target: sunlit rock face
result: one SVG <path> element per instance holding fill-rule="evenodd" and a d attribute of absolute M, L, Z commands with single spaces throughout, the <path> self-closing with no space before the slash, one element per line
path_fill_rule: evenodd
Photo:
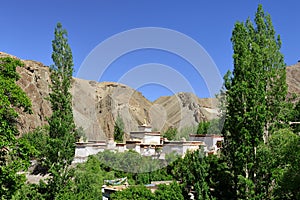
<path fill-rule="evenodd" d="M 73 111 L 75 123 L 77 127 L 82 127 L 89 141 L 90 140 L 101 140 L 111 138 L 113 135 L 115 121 L 118 115 L 123 119 L 125 133 L 129 134 L 130 131 L 137 131 L 139 125 L 145 124 L 151 124 L 153 130 L 162 132 L 171 127 L 181 128 L 196 125 L 200 122 L 210 120 L 218 116 L 218 103 L 216 99 L 212 98 L 199 98 L 195 95 L 191 93 L 179 93 L 172 96 L 163 96 L 152 102 L 148 100 L 139 92 L 125 85 L 112 82 L 98 82 L 73 78 L 71 92 L 73 96 Z M 48 67 L 39 62 L 27 60 L 22 60 L 25 65 L 23 68 L 18 67 L 17 70 L 21 77 L 18 83 L 22 89 L 26 92 L 32 102 L 33 114 L 21 114 L 18 126 L 21 134 L 31 131 L 37 127 L 47 124 L 47 117 L 51 116 L 51 106 L 47 99 L 50 91 L 50 72 Z M 300 63 L 287 68 L 287 81 L 289 88 L 289 94 L 294 93 L 300 94 Z M 0 52 L 0 57 L 13 56 Z"/>

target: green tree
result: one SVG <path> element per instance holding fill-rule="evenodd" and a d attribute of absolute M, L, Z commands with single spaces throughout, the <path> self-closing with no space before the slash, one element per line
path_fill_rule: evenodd
<path fill-rule="evenodd" d="M 206 181 L 210 187 L 212 196 L 219 200 L 226 200 L 231 199 L 234 197 L 233 196 L 231 188 L 232 184 L 231 183 L 232 179 L 232 175 L 227 165 L 226 161 L 223 157 L 219 157 L 215 155 L 207 155 L 209 156 L 205 157 L 205 162 L 209 165 L 208 170 L 208 174 Z"/>
<path fill-rule="evenodd" d="M 262 144 L 258 147 L 257 154 L 261 160 L 257 175 L 264 178 L 260 179 L 258 190 L 259 189 L 263 195 L 261 195 L 261 199 L 299 199 L 300 197 L 300 136 L 294 133 L 288 129 L 281 129 L 276 131 L 270 136 L 268 144 Z"/>
<path fill-rule="evenodd" d="M 210 122 L 209 120 L 210 124 L 210 127 L 209 125 L 208 132 L 206 133 L 211 134 L 221 135 L 221 132 L 223 127 L 223 123 L 222 118 L 218 118 L 214 119 L 213 118 Z"/>
<path fill-rule="evenodd" d="M 184 193 L 186 198 L 188 198 L 189 189 L 191 188 L 195 191 L 195 195 L 196 199 L 200 200 L 205 199 L 205 200 L 214 199 L 210 191 L 209 184 L 207 181 L 208 177 L 208 173 L 209 167 L 208 163 L 205 161 L 205 157 L 203 149 L 199 150 L 197 150 L 193 152 L 188 152 L 183 159 L 179 160 L 178 165 L 177 163 L 173 172 L 176 179 L 181 181 L 183 183 L 183 187 L 188 191 Z"/>
<path fill-rule="evenodd" d="M 221 126 L 223 125 L 221 119 L 217 118 L 209 121 L 204 121 L 199 123 L 197 129 L 197 134 L 221 134 L 222 127 Z"/>
<path fill-rule="evenodd" d="M 114 140 L 118 142 L 123 142 L 124 138 L 124 123 L 121 117 L 119 116 L 121 115 L 118 115 L 115 122 L 114 129 Z"/>
<path fill-rule="evenodd" d="M 55 37 L 52 43 L 53 50 L 52 57 L 54 64 L 51 69 L 51 80 L 52 84 L 51 87 L 52 91 L 50 94 L 50 101 L 53 114 L 51 116 L 48 120 L 49 126 L 49 138 L 47 148 L 46 164 L 50 171 L 51 178 L 48 182 L 49 190 L 49 197 L 47 198 L 53 199 L 65 185 L 67 185 L 70 178 L 68 167 L 71 163 L 74 157 L 75 147 L 75 127 L 72 110 L 72 97 L 70 90 L 72 81 L 73 63 L 72 53 L 67 38 L 67 32 L 59 22 L 55 29 Z"/>
<path fill-rule="evenodd" d="M 23 140 L 27 142 L 36 150 L 35 153 L 32 158 L 33 159 L 41 158 L 41 159 L 45 157 L 46 151 L 45 146 L 47 145 L 47 141 L 49 136 L 49 127 L 47 126 L 42 126 L 44 127 L 39 127 L 32 131 L 23 135 L 22 136 L 19 140 Z"/>
<path fill-rule="evenodd" d="M 285 80 L 285 72 L 283 56 L 280 52 L 281 43 L 280 38 L 275 36 L 274 28 L 272 24 L 270 15 L 266 15 L 263 10 L 259 4 L 255 17 L 256 28 L 249 19 L 244 23 L 236 22 L 231 39 L 233 46 L 234 69 L 232 78 L 227 76 L 225 82 L 226 90 L 226 117 L 223 132 L 224 140 L 225 138 L 224 151 L 225 155 L 228 159 L 228 165 L 233 174 L 233 191 L 235 195 L 234 199 L 240 199 L 255 198 L 255 196 L 259 196 L 257 188 L 260 177 L 256 176 L 259 164 L 256 152 L 258 145 L 263 141 L 267 142 L 270 134 L 270 130 L 277 125 L 285 122 L 282 112 L 283 103 L 286 97 L 287 86 Z"/>
<path fill-rule="evenodd" d="M 293 114 L 291 121 L 294 122 L 298 122 L 293 124 L 292 125 L 293 131 L 296 133 L 300 133 L 300 101 L 299 99 L 295 106 L 293 110 L 292 116 Z"/>
<path fill-rule="evenodd" d="M 184 200 L 184 197 L 182 193 L 182 189 L 180 185 L 176 182 L 174 182 L 169 185 L 163 184 L 158 185 L 158 189 L 155 192 L 155 200 Z"/>
<path fill-rule="evenodd" d="M 25 181 L 25 176 L 16 173 L 21 170 L 25 170 L 29 165 L 28 144 L 17 140 L 16 137 L 19 134 L 17 129 L 18 115 L 17 111 L 21 111 L 31 113 L 31 104 L 30 100 L 25 93 L 15 82 L 20 78 L 18 73 L 16 72 L 16 68 L 25 65 L 20 60 L 8 57 L 0 58 L 0 199 L 11 199 L 12 195 L 20 188 Z"/>
<path fill-rule="evenodd" d="M 129 200 L 127 199 L 136 200 L 151 200 L 155 199 L 155 197 L 153 193 L 143 185 L 140 185 L 136 186 L 132 186 L 124 190 L 111 194 L 110 198 L 113 200 Z"/>
<path fill-rule="evenodd" d="M 101 167 L 99 160 L 94 156 L 89 156 L 89 157 L 86 163 L 82 163 L 77 165 L 75 171 L 73 180 L 74 180 L 72 184 L 62 192 L 59 195 L 58 199 L 79 199 L 77 200 L 86 199 L 86 200 L 93 199 L 97 199 L 102 200 L 102 194 L 101 187 L 104 183 L 104 180 L 109 180 L 114 179 L 114 172 L 105 172 Z"/>
<path fill-rule="evenodd" d="M 24 184 L 15 194 L 12 198 L 12 200 L 42 200 L 44 199 L 42 194 L 38 192 L 39 186 L 35 184 Z"/>
<path fill-rule="evenodd" d="M 180 139 L 185 138 L 187 140 L 189 139 L 189 135 L 192 133 L 196 133 L 197 130 L 197 126 L 185 126 L 187 127 L 183 127 L 178 130 L 174 139 L 175 140 L 182 140 Z"/>
<path fill-rule="evenodd" d="M 207 134 L 210 126 L 210 122 L 208 121 L 209 122 L 202 121 L 204 122 L 200 122 L 198 125 L 197 132 L 197 134 Z"/>
<path fill-rule="evenodd" d="M 33 149 L 32 154 L 30 154 L 30 158 L 32 159 L 36 159 L 37 160 L 37 164 L 34 169 L 32 173 L 35 174 L 46 174 L 48 169 L 48 168 L 44 166 L 45 158 L 48 152 L 47 153 L 47 148 L 46 148 L 49 137 L 49 126 L 42 126 L 44 127 L 39 127 L 34 130 L 34 131 L 24 134 L 19 140 L 23 142 L 28 143 Z"/>
<path fill-rule="evenodd" d="M 141 155 L 137 152 L 133 150 L 131 150 L 124 152 L 113 152 L 106 150 L 103 152 L 99 152 L 97 155 L 98 159 L 99 159 L 101 164 L 103 164 L 103 168 L 108 167 L 109 169 L 113 169 L 117 171 L 120 171 L 129 172 L 136 175 L 137 174 L 146 172 L 150 172 L 161 168 L 165 166 L 165 163 L 162 161 L 157 159 L 153 159 L 150 157 L 146 157 Z"/>
<path fill-rule="evenodd" d="M 175 139 L 178 132 L 177 128 L 171 127 L 170 127 L 167 129 L 168 130 L 163 133 L 163 137 L 167 138 L 169 140 L 173 140 Z"/>
<path fill-rule="evenodd" d="M 80 127 L 75 130 L 75 135 L 76 141 L 83 140 L 83 141 L 87 141 L 88 139 L 83 128 L 84 127 Z"/>

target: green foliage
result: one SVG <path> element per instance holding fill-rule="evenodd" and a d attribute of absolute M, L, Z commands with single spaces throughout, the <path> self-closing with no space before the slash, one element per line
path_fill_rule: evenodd
<path fill-rule="evenodd" d="M 23 135 L 22 136 L 19 140 L 28 142 L 30 146 L 34 148 L 34 150 L 35 150 L 33 155 L 31 155 L 31 159 L 36 159 L 40 160 L 44 159 L 44 158 L 46 154 L 46 148 L 47 142 L 49 135 L 49 127 L 47 126 L 42 126 L 44 127 L 39 127 L 37 128 L 33 131 Z"/>
<path fill-rule="evenodd" d="M 64 191 L 59 193 L 57 199 L 87 199 L 85 200 L 93 199 L 97 199 L 102 200 L 102 194 L 101 187 L 103 184 L 105 179 L 114 179 L 114 172 L 107 172 L 102 169 L 99 160 L 94 156 L 90 156 L 86 163 L 78 164 L 75 170 L 73 181 L 68 187 L 64 189 Z"/>
<path fill-rule="evenodd" d="M 168 130 L 163 133 L 163 137 L 167 138 L 169 140 L 174 140 L 175 139 L 178 132 L 177 128 L 171 127 L 169 127 Z"/>
<path fill-rule="evenodd" d="M 208 156 L 204 158 L 206 163 L 209 165 L 208 170 L 208 174 L 206 181 L 210 188 L 211 188 L 211 192 L 212 196 L 219 200 L 222 200 L 233 199 L 233 192 L 231 187 L 232 183 L 232 175 L 228 167 L 226 162 L 226 158 L 220 157 L 222 158 L 220 158 L 215 155 L 208 155 Z"/>
<path fill-rule="evenodd" d="M 124 132 L 124 123 L 121 117 L 118 115 L 115 122 L 114 129 L 114 140 L 117 142 L 123 142 Z"/>
<path fill-rule="evenodd" d="M 300 136 L 295 134 L 288 129 L 280 129 L 282 130 L 275 131 L 270 138 L 268 144 L 261 144 L 258 149 L 257 153 L 260 160 L 260 165 L 258 170 L 259 180 L 258 185 L 262 194 L 262 199 L 299 199 L 300 195 L 300 172 Z"/>
<path fill-rule="evenodd" d="M 202 121 L 204 122 L 200 122 L 198 125 L 197 132 L 197 134 L 207 134 L 208 132 L 208 130 L 210 126 L 210 122 L 208 122 Z"/>
<path fill-rule="evenodd" d="M 210 125 L 208 129 L 208 132 L 206 133 L 211 134 L 221 135 L 221 133 L 223 126 L 223 119 L 221 118 L 217 118 L 215 119 L 211 119 L 213 120 L 209 121 Z"/>
<path fill-rule="evenodd" d="M 21 61 L 10 58 L 0 58 L 0 199 L 102 199 L 101 187 L 105 179 L 113 179 L 121 177 L 128 177 L 129 185 L 135 185 L 111 195 L 111 199 L 158 199 L 188 199 L 191 191 L 198 199 L 300 199 L 300 129 L 300 125 L 296 124 L 291 125 L 293 132 L 288 129 L 280 129 L 288 126 L 288 121 L 300 122 L 300 100 L 294 107 L 285 101 L 287 91 L 286 78 L 283 56 L 280 52 L 281 43 L 279 35 L 276 37 L 270 16 L 265 14 L 261 6 L 259 6 L 254 19 L 255 25 L 249 19 L 244 23 L 236 23 L 232 35 L 234 67 L 233 73 L 227 72 L 224 78 L 224 85 L 226 90 L 222 90 L 220 97 L 222 102 L 222 120 L 217 119 L 207 122 L 202 122 L 196 127 L 190 127 L 179 130 L 170 127 L 163 135 L 169 140 L 179 140 L 183 137 L 187 139 L 190 133 L 205 134 L 219 134 L 224 117 L 225 123 L 222 133 L 225 139 L 223 154 L 219 157 L 212 155 L 205 157 L 203 149 L 192 152 L 188 152 L 184 158 L 179 158 L 172 154 L 166 155 L 165 161 L 142 156 L 133 150 L 122 153 L 105 151 L 90 157 L 86 163 L 79 164 L 73 168 L 69 167 L 74 155 L 74 140 L 85 136 L 82 128 L 75 130 L 72 109 L 72 97 L 70 92 L 73 69 L 73 62 L 72 53 L 67 40 L 67 33 L 59 22 L 55 29 L 55 38 L 52 43 L 53 49 L 52 57 L 54 64 L 51 69 L 52 91 L 49 98 L 52 107 L 53 113 L 49 120 L 49 127 L 43 127 L 25 135 L 19 139 L 15 139 L 18 134 L 16 126 L 18 114 L 16 109 L 31 112 L 31 104 L 25 93 L 15 84 L 19 77 L 15 68 L 23 65 Z M 24 185 L 25 176 L 16 173 L 29 167 L 29 158 L 35 158 L 46 167 L 52 177 L 46 182 L 42 182 L 38 185 L 30 184 Z M 114 133 L 114 139 L 118 142 L 124 142 L 124 122 L 118 114 L 115 122 Z M 181 184 L 174 182 L 169 185 L 159 185 L 157 190 L 153 193 L 143 185 L 152 182 L 161 180 L 179 180 Z"/>
<path fill-rule="evenodd" d="M 163 184 L 158 185 L 158 189 L 155 192 L 155 200 L 184 200 L 184 197 L 182 193 L 182 189 L 180 185 L 178 183 L 174 182 L 169 185 Z"/>
<path fill-rule="evenodd" d="M 135 175 L 136 174 L 131 175 L 134 179 L 135 177 L 135 183 L 138 184 L 150 184 L 152 180 L 153 181 L 165 181 L 172 180 L 173 178 L 171 174 L 167 172 L 167 167 L 165 167 L 151 172 L 143 173 L 139 173 Z M 130 175 L 129 176 L 130 178 Z"/>
<path fill-rule="evenodd" d="M 109 197 L 113 200 L 129 200 L 127 199 L 136 200 L 151 200 L 155 199 L 155 195 L 148 189 L 144 186 L 143 185 L 139 185 L 137 186 L 132 186 L 124 190 L 114 193 Z"/>
<path fill-rule="evenodd" d="M 12 200 L 42 200 L 44 199 L 41 193 L 38 192 L 38 188 L 37 185 L 33 184 L 26 184 L 21 187 L 12 198 Z"/>
<path fill-rule="evenodd" d="M 153 159 L 150 157 L 146 157 L 141 155 L 135 151 L 131 150 L 130 150 L 123 153 L 120 153 L 108 151 L 101 152 L 97 154 L 98 159 L 99 159 L 101 164 L 103 164 L 103 168 L 108 167 L 113 170 L 120 171 L 129 172 L 135 174 L 149 172 L 154 171 L 161 168 L 165 166 L 165 163 L 162 161 L 157 159 Z"/>
<path fill-rule="evenodd" d="M 17 127 L 18 115 L 17 109 L 24 112 L 31 113 L 31 104 L 30 100 L 25 93 L 16 83 L 19 78 L 16 68 L 17 66 L 22 67 L 23 63 L 19 60 L 8 57 L 0 58 L 0 195 L 1 199 L 11 199 L 12 195 L 21 187 L 25 180 L 25 176 L 17 174 L 20 170 L 24 170 L 30 165 L 29 156 L 30 146 L 26 143 L 17 140 L 16 137 L 18 133 Z"/>
<path fill-rule="evenodd" d="M 300 133 L 300 123 L 299 125 L 300 121 L 300 101 L 299 99 L 295 106 L 293 110 L 292 116 L 291 119 L 292 122 L 298 122 L 298 124 L 292 124 L 293 131 L 296 133 Z"/>
<path fill-rule="evenodd" d="M 101 187 L 104 182 L 104 179 L 109 180 L 114 178 L 114 173 L 112 172 L 105 172 L 100 166 L 100 161 L 95 157 L 91 156 L 85 164 L 78 165 L 75 174 L 75 184 L 77 188 L 77 193 L 83 193 L 86 195 L 86 199 L 93 199 L 97 198 L 97 196 L 101 199 L 102 194 L 101 193 Z"/>
<path fill-rule="evenodd" d="M 189 134 L 194 133 L 196 133 L 197 129 L 197 126 L 186 126 L 188 127 L 183 127 L 179 129 L 174 139 L 175 140 L 182 140 L 180 139 L 185 138 L 187 141 L 189 138 Z"/>
<path fill-rule="evenodd" d="M 259 144 L 263 141 L 267 142 L 270 135 L 270 130 L 280 122 L 287 122 L 282 113 L 282 109 L 286 95 L 287 87 L 285 80 L 285 65 L 283 60 L 283 56 L 280 52 L 281 43 L 280 38 L 275 36 L 275 32 L 269 15 L 265 15 L 261 5 L 259 5 L 255 17 L 256 28 L 249 19 L 244 23 L 236 23 L 232 35 L 234 68 L 232 77 L 225 76 L 226 94 L 226 116 L 223 133 L 225 141 L 224 145 L 225 155 L 228 159 L 228 165 L 233 174 L 233 186 L 235 193 L 235 199 L 240 199 L 253 198 L 260 195 L 257 188 L 257 179 L 258 159 L 256 155 L 256 150 Z"/>
<path fill-rule="evenodd" d="M 124 190 L 116 192 L 111 195 L 111 199 L 116 199 L 120 200 L 124 199 L 141 200 L 139 199 L 146 200 L 150 199 L 153 200 L 182 200 L 185 198 L 182 194 L 182 189 L 181 187 L 178 183 L 174 182 L 169 185 L 161 184 L 160 184 L 155 192 L 156 193 L 153 193 L 143 185 L 132 186 Z"/>
<path fill-rule="evenodd" d="M 83 128 L 81 127 L 77 128 L 75 131 L 75 135 L 76 141 L 79 141 L 81 138 L 83 141 L 87 141 L 87 139 L 88 139 L 85 133 Z"/>
<path fill-rule="evenodd" d="M 183 159 L 179 161 L 173 172 L 177 180 L 181 180 L 183 184 L 183 187 L 187 189 L 192 187 L 195 192 L 196 196 L 195 194 L 196 199 L 214 199 L 210 191 L 209 185 L 207 181 L 208 175 L 208 168 L 209 166 L 205 160 L 204 154 L 203 150 L 199 150 L 192 152 L 188 152 Z M 185 192 L 185 197 L 188 198 L 188 193 L 190 191 Z"/>
<path fill-rule="evenodd" d="M 218 119 L 213 119 L 209 121 L 204 121 L 199 123 L 197 128 L 197 132 L 195 133 L 200 134 L 217 134 L 217 135 L 221 134 L 222 126 L 224 124 L 221 124 L 221 120 L 217 118 Z"/>
<path fill-rule="evenodd" d="M 52 84 L 51 87 L 52 91 L 50 94 L 50 99 L 51 107 L 53 112 L 51 116 L 48 120 L 49 126 L 49 137 L 46 148 L 47 152 L 45 163 L 49 170 L 51 178 L 48 182 L 48 194 L 47 198 L 54 199 L 62 188 L 68 186 L 72 175 L 72 171 L 68 170 L 68 165 L 70 165 L 74 157 L 75 147 L 75 127 L 72 110 L 72 96 L 70 92 L 73 69 L 73 62 L 72 53 L 67 41 L 67 32 L 59 22 L 55 29 L 55 37 L 52 43 L 53 50 L 52 57 L 54 64 L 51 69 L 51 80 Z"/>

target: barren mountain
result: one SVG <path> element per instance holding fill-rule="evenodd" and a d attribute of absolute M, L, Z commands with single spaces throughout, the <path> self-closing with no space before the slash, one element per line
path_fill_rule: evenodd
<path fill-rule="evenodd" d="M 300 95 L 300 62 L 297 63 L 297 64 L 290 66 L 286 68 L 287 76 L 287 82 L 290 95 L 292 93 L 294 93 Z"/>
<path fill-rule="evenodd" d="M 83 127 L 85 133 L 89 140 L 95 140 L 106 139 L 113 136 L 115 118 L 119 115 L 123 119 L 126 133 L 137 130 L 137 126 L 146 123 L 151 124 L 153 128 L 158 131 L 164 131 L 170 126 L 179 128 L 182 127 L 195 125 L 202 121 L 211 119 L 217 117 L 217 103 L 216 99 L 201 99 L 190 93 L 179 93 L 175 95 L 162 97 L 153 102 L 149 101 L 139 92 L 125 85 L 111 82 L 99 82 L 85 80 L 74 78 L 72 87 L 74 120 L 77 127 Z M 33 105 L 33 115 L 23 114 L 20 117 L 19 129 L 21 133 L 26 133 L 39 126 L 47 124 L 46 118 L 51 115 L 50 103 L 46 100 L 50 91 L 49 85 L 51 81 L 48 67 L 39 62 L 27 60 L 23 60 L 25 67 L 17 69 L 22 78 L 17 82 L 27 94 L 31 100 Z M 300 94 L 300 63 L 287 68 L 287 81 L 289 85 L 289 91 Z M 0 57 L 7 56 L 12 56 L 0 52 Z"/>

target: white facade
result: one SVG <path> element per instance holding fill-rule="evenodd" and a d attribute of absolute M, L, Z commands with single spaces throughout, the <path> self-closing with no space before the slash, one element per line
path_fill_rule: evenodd
<path fill-rule="evenodd" d="M 160 138 L 161 138 L 160 134 L 154 133 L 147 133 L 144 135 L 143 142 L 145 144 L 152 144 L 159 145 L 160 143 Z"/>
<path fill-rule="evenodd" d="M 100 152 L 104 152 L 103 151 L 108 148 L 106 148 L 106 144 L 102 142 L 88 142 L 84 143 L 77 143 L 76 146 L 75 150 L 75 154 L 74 158 L 73 163 L 82 163 L 86 161 L 89 155 L 94 155 Z"/>
<path fill-rule="evenodd" d="M 159 145 L 160 143 L 161 136 L 159 132 L 130 132 L 130 140 L 133 141 L 140 141 L 144 144 L 152 144 Z"/>
<path fill-rule="evenodd" d="M 222 143 L 224 142 L 224 138 L 223 137 L 218 135 L 214 135 L 206 134 L 207 135 L 201 134 L 190 134 L 189 136 L 189 140 L 192 141 L 199 141 L 204 142 L 206 147 L 205 150 L 208 152 L 213 152 L 215 155 L 222 147 Z"/>
<path fill-rule="evenodd" d="M 207 154 L 212 153 L 216 154 L 222 147 L 222 143 L 224 140 L 224 138 L 218 135 L 207 135 L 189 134 L 189 141 L 181 140 L 183 141 L 166 141 L 162 142 L 162 140 L 160 132 L 151 132 L 151 126 L 143 125 L 138 127 L 140 131 L 134 132 L 130 132 L 130 140 L 126 141 L 126 143 L 117 143 L 111 138 L 107 141 L 100 141 L 82 142 L 76 143 L 75 156 L 73 163 L 81 163 L 86 161 L 89 155 L 94 155 L 105 150 L 120 152 L 124 152 L 129 150 L 133 150 L 144 156 L 155 156 L 163 159 L 165 155 L 173 152 L 174 153 L 183 156 L 189 151 L 194 151 L 200 149 L 200 146 L 204 147 L 204 150 Z"/>
<path fill-rule="evenodd" d="M 202 147 L 204 144 L 203 142 L 195 141 L 197 142 L 185 141 L 166 141 L 163 146 L 162 153 L 166 154 L 173 153 L 183 156 L 189 151 L 191 151 L 191 152 L 199 149 L 201 145 Z"/>
<path fill-rule="evenodd" d="M 144 125 L 138 126 L 138 131 L 141 132 L 152 132 L 152 127 L 145 124 Z"/>

